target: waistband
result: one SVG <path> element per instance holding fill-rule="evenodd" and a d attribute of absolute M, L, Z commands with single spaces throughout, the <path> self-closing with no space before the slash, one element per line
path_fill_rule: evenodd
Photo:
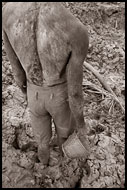
<path fill-rule="evenodd" d="M 62 88 L 62 89 L 67 87 L 67 82 L 62 83 L 52 86 L 48 86 L 44 84 L 45 85 L 39 86 L 38 86 L 29 82 L 27 82 L 27 87 L 31 89 L 38 90 L 53 90 Z"/>

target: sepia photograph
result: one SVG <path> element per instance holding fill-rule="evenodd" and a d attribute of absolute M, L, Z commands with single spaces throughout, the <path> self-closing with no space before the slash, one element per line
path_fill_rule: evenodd
<path fill-rule="evenodd" d="M 125 188 L 125 2 L 2 2 L 2 188 Z"/>

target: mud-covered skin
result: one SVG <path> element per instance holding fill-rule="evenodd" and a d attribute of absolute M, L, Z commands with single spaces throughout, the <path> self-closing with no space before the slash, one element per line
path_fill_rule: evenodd
<path fill-rule="evenodd" d="M 10 42 L 11 45 L 19 60 L 19 63 L 17 60 L 17 63 L 13 63 L 14 55 L 11 60 L 10 56 L 12 56 L 8 52 L 8 47 L 6 47 L 10 61 L 13 68 L 14 75 L 15 74 L 20 73 L 21 70 L 24 70 L 28 81 L 38 85 L 42 85 L 42 70 L 37 51 L 36 38 L 36 28 L 38 11 L 35 10 L 36 3 L 22 3 L 18 2 L 20 3 L 10 3 L 6 5 L 3 10 L 3 22 L 4 26 L 3 27 L 7 37 L 5 35 L 4 40 L 6 45 L 7 38 L 8 36 L 9 42 L 8 41 L 7 44 Z M 17 83 L 18 78 L 18 74 L 15 78 Z M 22 74 L 22 78 L 25 78 L 25 75 Z M 20 82 L 22 85 L 22 80 Z"/>
<path fill-rule="evenodd" d="M 88 45 L 89 44 L 87 31 L 83 24 L 78 20 L 69 12 L 64 8 L 61 3 L 55 2 L 20 2 L 16 3 L 7 3 L 3 9 L 3 28 L 5 35 L 5 44 L 8 55 L 13 69 L 15 74 L 15 79 L 21 88 L 24 84 L 25 78 L 30 82 L 37 85 L 42 86 L 44 83 L 48 86 L 52 86 L 57 84 L 62 83 L 67 81 L 68 87 L 68 94 L 70 107 L 77 123 L 77 127 L 83 127 L 84 123 L 83 115 L 82 88 L 82 74 L 83 72 L 82 65 L 87 53 Z M 8 45 L 10 41 L 10 48 Z M 19 79 L 19 72 L 21 76 Z M 15 53 L 12 54 L 13 50 Z"/>

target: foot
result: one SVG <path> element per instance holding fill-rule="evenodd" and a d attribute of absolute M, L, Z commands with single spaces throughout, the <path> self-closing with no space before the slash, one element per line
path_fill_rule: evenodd
<path fill-rule="evenodd" d="M 67 139 L 68 138 L 63 138 L 61 137 L 60 139 L 60 136 L 58 142 L 59 144 L 60 154 L 63 158 L 64 154 L 62 149 L 62 145 Z"/>
<path fill-rule="evenodd" d="M 41 160 L 39 161 L 45 165 L 48 165 L 49 161 L 50 153 L 49 146 L 42 146 L 44 147 L 40 146 L 42 147 L 38 147 L 38 159 Z"/>

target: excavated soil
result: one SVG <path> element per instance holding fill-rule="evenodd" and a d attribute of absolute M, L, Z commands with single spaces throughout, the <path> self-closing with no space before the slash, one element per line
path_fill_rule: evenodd
<path fill-rule="evenodd" d="M 56 143 L 56 135 L 52 124 L 53 136 L 51 142 L 51 150 L 49 166 L 45 168 L 38 160 L 37 155 L 37 147 L 31 127 L 29 111 L 20 90 L 15 83 L 10 63 L 8 59 L 4 48 L 4 44 L 2 44 L 2 112 L 2 184 L 3 188 L 52 188 L 56 187 L 61 188 L 106 188 L 123 188 L 125 183 L 125 128 L 125 116 L 117 102 L 113 100 L 112 96 L 106 91 L 95 76 L 91 72 L 84 68 L 83 90 L 84 94 L 84 119 L 91 130 L 88 138 L 91 145 L 92 152 L 88 158 L 87 165 L 83 159 L 68 159 L 64 157 L 60 165 L 58 161 L 60 157 L 59 150 Z M 124 75 L 125 67 L 125 25 L 124 21 L 125 17 L 125 4 L 122 2 L 113 3 L 93 2 L 65 2 L 64 4 L 81 22 L 87 26 L 90 39 L 90 44 L 88 54 L 86 61 L 89 63 L 103 75 L 105 79 L 117 96 L 124 108 L 125 104 L 125 73 Z"/>

